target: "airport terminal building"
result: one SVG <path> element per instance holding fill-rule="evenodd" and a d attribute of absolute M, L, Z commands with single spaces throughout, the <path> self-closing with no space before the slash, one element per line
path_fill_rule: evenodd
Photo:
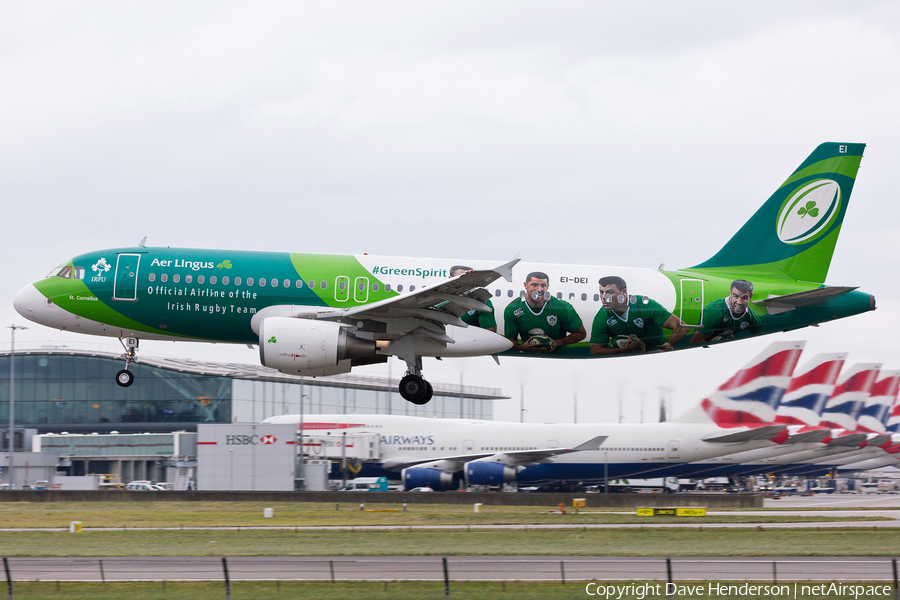
<path fill-rule="evenodd" d="M 114 374 L 123 367 L 122 356 L 109 352 L 66 349 L 17 350 L 14 357 L 14 387 L 15 425 L 35 429 L 40 433 L 114 433 L 197 431 L 197 424 L 257 423 L 271 416 L 285 414 L 394 414 L 415 416 L 493 419 L 493 400 L 508 398 L 497 389 L 434 383 L 434 399 L 426 406 L 416 406 L 402 399 L 396 389 L 398 379 L 350 374 L 319 378 L 291 376 L 257 365 L 210 363 L 185 359 L 152 357 L 144 352 L 134 366 L 135 384 L 125 389 L 114 382 Z M 0 353 L 0 429 L 9 425 L 10 353 Z"/>
<path fill-rule="evenodd" d="M 493 400 L 505 399 L 500 390 L 433 382 L 434 396 L 429 404 L 419 407 L 402 399 L 396 389 L 397 379 L 349 374 L 318 378 L 304 378 L 288 375 L 257 365 L 212 363 L 185 359 L 152 357 L 145 352 L 134 366 L 135 384 L 125 389 L 116 384 L 114 374 L 124 366 L 121 356 L 115 352 L 67 349 L 26 349 L 0 353 L 0 483 L 9 484 L 9 439 L 10 361 L 13 360 L 13 393 L 16 454 L 14 485 L 18 487 L 64 472 L 75 477 L 94 473 L 115 475 L 125 482 L 137 479 L 183 483 L 196 477 L 198 426 L 255 424 L 271 416 L 285 414 L 392 414 L 429 417 L 493 419 Z M 38 452 L 32 452 L 32 439 L 38 439 Z"/>

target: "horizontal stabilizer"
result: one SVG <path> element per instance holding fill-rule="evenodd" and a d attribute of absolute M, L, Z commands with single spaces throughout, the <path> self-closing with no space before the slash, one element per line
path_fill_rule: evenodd
<path fill-rule="evenodd" d="M 741 431 L 702 438 L 704 442 L 715 443 L 742 443 L 751 441 L 768 440 L 775 438 L 785 430 L 787 426 L 779 424 L 758 427 Z"/>
<path fill-rule="evenodd" d="M 789 311 L 799 307 L 807 307 L 825 303 L 835 298 L 845 295 L 858 287 L 840 286 L 824 286 L 816 289 L 780 296 L 771 296 L 763 300 L 753 301 L 753 304 L 766 308 L 768 314 L 776 314 Z"/>
<path fill-rule="evenodd" d="M 867 435 L 863 433 L 853 433 L 834 437 L 828 446 L 853 447 L 858 446 L 867 440 Z"/>
<path fill-rule="evenodd" d="M 813 443 L 824 442 L 831 434 L 831 430 L 826 428 L 820 428 L 818 429 L 811 429 L 807 431 L 803 431 L 790 435 L 785 444 L 806 443 Z"/>

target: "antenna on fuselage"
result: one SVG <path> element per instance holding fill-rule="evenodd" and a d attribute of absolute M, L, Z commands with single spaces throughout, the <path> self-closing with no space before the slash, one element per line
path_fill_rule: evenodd
<path fill-rule="evenodd" d="M 147 240 L 147 236 L 144 236 L 138 245 L 140 247 L 145 247 Z"/>

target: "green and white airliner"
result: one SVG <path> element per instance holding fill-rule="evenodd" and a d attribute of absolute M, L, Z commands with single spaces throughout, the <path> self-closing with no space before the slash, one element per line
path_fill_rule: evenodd
<path fill-rule="evenodd" d="M 591 348 L 592 326 L 607 297 L 601 298 L 597 281 L 608 276 L 619 276 L 627 285 L 627 293 L 618 297 L 625 318 L 645 306 L 661 307 L 669 314 L 665 335 L 677 328 L 683 335 L 669 337 L 673 344 L 646 344 L 646 353 L 701 345 L 690 330 L 709 329 L 709 304 L 730 296 L 734 280 L 749 280 L 753 287 L 748 309 L 754 313 L 752 329 L 699 338 L 703 345 L 799 328 L 874 310 L 874 298 L 851 287 L 824 284 L 865 146 L 857 143 L 825 143 L 816 148 L 718 253 L 696 266 L 682 269 L 648 269 L 539 263 L 467 261 L 460 275 L 458 258 L 432 259 L 362 255 L 334 255 L 147 247 L 143 241 L 135 247 L 100 250 L 79 255 L 53 269 L 47 277 L 22 288 L 13 299 L 16 310 L 28 320 L 63 330 L 119 338 L 125 349 L 125 368 L 115 375 L 119 384 L 128 387 L 134 380 L 131 369 L 140 340 L 198 341 L 258 345 L 262 364 L 286 373 L 317 377 L 348 372 L 354 366 L 385 362 L 390 354 L 404 360 L 409 368 L 399 387 L 403 398 L 422 405 L 431 399 L 432 387 L 421 375 L 423 357 L 465 357 L 505 353 L 556 358 L 586 358 L 616 355 Z M 585 330 L 558 349 L 555 339 L 540 354 L 527 352 L 504 336 L 504 309 L 513 301 L 539 318 L 541 310 L 525 306 L 526 278 L 536 272 L 546 275 L 542 303 L 571 306 Z M 467 325 L 473 312 L 493 312 L 498 327 Z M 627 338 L 609 341 L 623 355 L 637 349 Z M 541 327 L 521 336 L 549 341 Z M 548 325 L 555 325 L 557 316 L 547 313 Z"/>

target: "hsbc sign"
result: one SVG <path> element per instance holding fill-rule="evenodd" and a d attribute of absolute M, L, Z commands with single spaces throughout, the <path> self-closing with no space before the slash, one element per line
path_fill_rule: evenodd
<path fill-rule="evenodd" d="M 277 437 L 273 435 L 246 435 L 233 434 L 225 436 L 225 446 L 235 446 L 256 445 L 260 444 L 265 445 L 271 445 L 277 443 Z"/>
<path fill-rule="evenodd" d="M 298 459 L 297 424 L 236 424 L 199 424 L 197 442 L 198 470 L 198 490 L 294 491 L 296 482 L 296 467 Z"/>

